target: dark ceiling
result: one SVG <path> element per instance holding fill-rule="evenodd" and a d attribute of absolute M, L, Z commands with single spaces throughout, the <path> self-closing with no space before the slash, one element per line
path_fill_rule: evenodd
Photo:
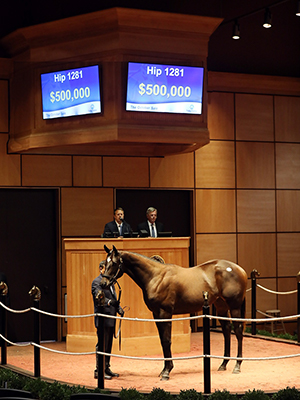
<path fill-rule="evenodd" d="M 52 0 L 48 1 L 32 0 L 8 0 L 1 6 L 0 17 L 0 38 L 20 28 L 114 7 L 123 7 L 177 13 L 224 18 L 223 22 L 212 35 L 209 42 L 208 60 L 208 70 L 226 72 L 300 77 L 300 16 L 295 16 L 298 0 L 273 1 L 269 0 L 155 0 L 144 2 L 133 0 Z M 272 14 L 272 26 L 269 30 L 262 27 L 264 16 L 265 7 L 269 7 Z M 231 38 L 234 20 L 238 18 L 240 28 L 241 37 L 238 41 Z M 0 58 L 5 56 L 0 46 Z"/>

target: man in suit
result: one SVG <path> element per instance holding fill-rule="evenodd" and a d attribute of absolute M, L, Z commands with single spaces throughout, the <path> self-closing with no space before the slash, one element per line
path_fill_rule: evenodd
<path fill-rule="evenodd" d="M 147 231 L 148 235 L 149 236 L 153 237 L 157 237 L 159 232 L 163 232 L 164 228 L 163 224 L 157 221 L 157 209 L 153 207 L 149 207 L 146 212 L 147 221 L 143 222 L 139 224 L 138 225 L 137 229 L 140 236 L 142 230 Z"/>
<path fill-rule="evenodd" d="M 103 237 L 123 237 L 125 233 L 131 235 L 132 231 L 131 227 L 130 226 L 124 219 L 124 210 L 120 207 L 119 207 L 114 210 L 114 220 L 110 222 L 105 225 L 104 230 Z"/>
<path fill-rule="evenodd" d="M 113 284 L 106 289 L 102 289 L 100 284 L 102 279 L 102 275 L 105 265 L 105 261 L 101 261 L 99 265 L 100 275 L 94 279 L 92 283 L 92 292 L 94 304 L 94 313 L 97 313 L 116 316 L 117 312 L 120 316 L 124 316 L 124 312 L 119 303 L 116 293 L 115 288 Z M 111 353 L 116 320 L 112 318 L 105 318 L 104 323 L 104 353 Z M 109 380 L 113 377 L 117 377 L 120 375 L 112 372 L 110 368 L 110 356 L 105 356 L 105 371 L 104 378 Z M 98 342 L 100 333 L 98 330 L 100 327 L 99 321 L 99 317 L 95 316 L 95 326 L 97 329 Z M 100 304 L 99 300 L 96 296 L 102 292 L 102 303 Z M 97 365 L 94 374 L 95 379 L 99 378 L 98 377 L 98 370 Z M 97 344 L 96 349 L 97 351 L 98 346 Z"/>

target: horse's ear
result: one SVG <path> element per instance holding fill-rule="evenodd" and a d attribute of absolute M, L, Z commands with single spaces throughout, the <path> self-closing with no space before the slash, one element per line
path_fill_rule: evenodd
<path fill-rule="evenodd" d="M 104 248 L 107 253 L 111 252 L 110 251 L 109 248 L 105 245 L 104 244 Z"/>
<path fill-rule="evenodd" d="M 118 251 L 114 245 L 113 246 L 113 251 L 116 257 L 118 255 Z"/>

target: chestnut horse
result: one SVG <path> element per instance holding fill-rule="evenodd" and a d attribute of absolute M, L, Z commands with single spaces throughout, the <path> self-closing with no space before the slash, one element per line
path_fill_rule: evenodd
<path fill-rule="evenodd" d="M 126 251 L 118 251 L 114 245 L 111 251 L 104 245 L 107 256 L 105 264 L 105 270 L 101 283 L 102 288 L 108 287 L 125 273 L 142 289 L 145 303 L 153 315 L 154 319 L 171 319 L 173 315 L 179 314 L 194 313 L 201 310 L 204 302 L 203 292 L 208 292 L 208 302 L 215 305 L 218 316 L 228 317 L 230 312 L 231 318 L 245 318 L 245 295 L 247 283 L 247 274 L 242 268 L 233 262 L 222 260 L 214 260 L 190 268 L 186 268 L 172 264 L 165 264 L 142 255 Z M 172 322 L 156 322 L 164 357 L 165 358 L 172 358 L 171 347 L 171 330 Z M 220 320 L 224 337 L 224 357 L 230 357 L 230 343 L 231 327 L 230 320 Z M 238 350 L 237 357 L 242 357 L 242 346 L 244 323 L 233 321 L 234 330 L 238 343 Z M 174 368 L 172 360 L 165 360 L 164 367 L 160 374 L 162 380 L 168 380 L 170 371 Z M 240 373 L 241 360 L 237 360 L 233 372 Z M 220 371 L 225 370 L 229 360 L 224 359 L 219 368 Z"/>

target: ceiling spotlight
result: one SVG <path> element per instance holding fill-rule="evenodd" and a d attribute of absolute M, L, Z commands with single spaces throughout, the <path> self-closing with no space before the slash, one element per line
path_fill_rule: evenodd
<path fill-rule="evenodd" d="M 234 40 L 240 39 L 240 28 L 238 23 L 237 20 L 236 20 L 234 24 L 233 29 L 232 39 L 236 39 Z"/>
<path fill-rule="evenodd" d="M 266 28 L 270 28 L 272 27 L 272 23 L 271 22 L 272 20 L 272 16 L 270 11 L 269 8 L 266 8 L 265 12 L 264 19 L 263 27 Z"/>
<path fill-rule="evenodd" d="M 300 0 L 298 0 L 297 4 L 296 15 L 296 16 L 300 16 Z"/>

